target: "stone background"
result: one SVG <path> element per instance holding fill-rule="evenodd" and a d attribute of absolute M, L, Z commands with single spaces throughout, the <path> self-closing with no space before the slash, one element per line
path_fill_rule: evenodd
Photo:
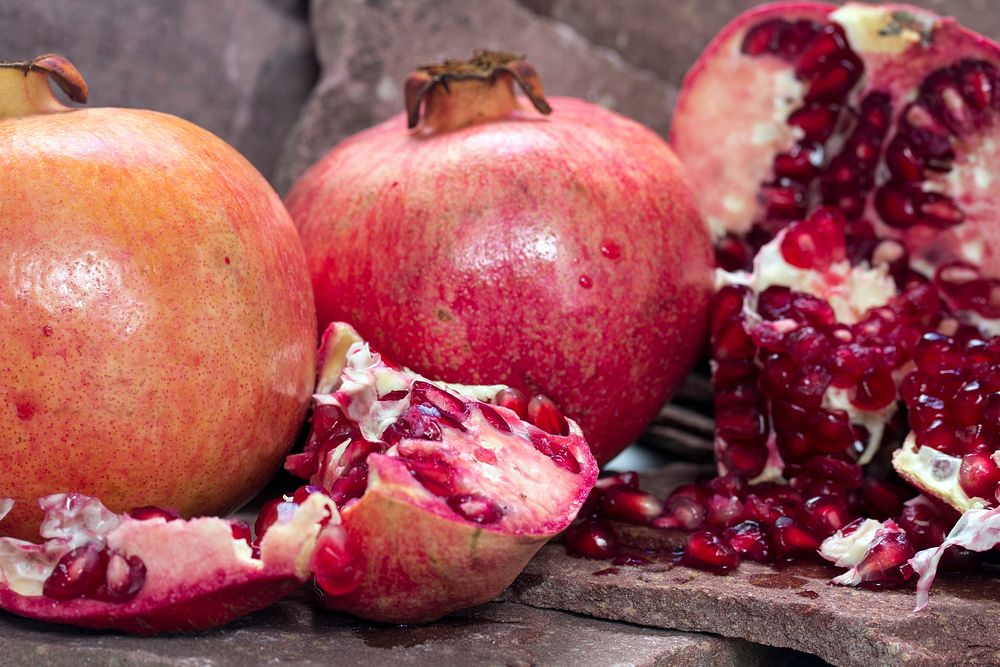
<path fill-rule="evenodd" d="M 284 193 L 297 175 L 339 140 L 402 110 L 401 80 L 417 64 L 468 55 L 476 47 L 525 52 L 539 69 L 548 94 L 582 97 L 614 108 L 665 134 L 677 91 L 684 73 L 713 34 L 732 16 L 755 3 L 751 0 L 497 0 L 99 0 L 0 0 L 0 20 L 5 42 L 0 58 L 20 61 L 51 50 L 66 54 L 89 79 L 93 105 L 146 107 L 180 115 L 215 132 L 237 147 Z M 964 23 L 992 37 L 1000 37 L 1000 14 L 992 0 L 922 0 L 922 4 L 943 13 L 953 13 Z"/>

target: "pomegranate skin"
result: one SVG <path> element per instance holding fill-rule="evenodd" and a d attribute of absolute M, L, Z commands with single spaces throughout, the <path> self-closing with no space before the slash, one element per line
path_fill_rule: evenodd
<path fill-rule="evenodd" d="M 554 98 L 549 118 L 521 109 L 496 119 L 447 131 L 408 133 L 404 116 L 398 116 L 342 142 L 302 177 L 285 201 L 304 241 L 321 328 L 336 319 L 351 322 L 373 345 L 421 373 L 448 381 L 506 385 L 551 396 L 565 413 L 579 422 L 598 462 L 605 463 L 641 433 L 701 352 L 712 273 L 711 244 L 679 165 L 668 146 L 650 130 L 615 113 L 573 98 Z"/>
<path fill-rule="evenodd" d="M 141 505 L 169 506 L 184 515 L 226 513 L 248 500 L 277 470 L 303 419 L 313 385 L 315 325 L 310 285 L 299 240 L 279 198 L 250 164 L 220 139 L 181 119 L 149 111 L 118 109 L 76 109 L 0 118 L 0 266 L 0 374 L 0 495 L 17 501 L 0 534 L 33 536 L 40 516 L 33 499 L 55 492 L 72 491 L 101 497 L 115 512 Z"/>

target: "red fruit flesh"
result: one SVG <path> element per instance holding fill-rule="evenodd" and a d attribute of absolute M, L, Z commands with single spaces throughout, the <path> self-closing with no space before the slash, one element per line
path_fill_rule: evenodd
<path fill-rule="evenodd" d="M 39 531 L 45 541 L 41 545 L 10 538 L 0 538 L 0 609 L 33 619 L 144 635 L 209 629 L 266 606 L 301 586 L 310 577 L 309 563 L 318 542 L 322 545 L 330 533 L 339 529 L 336 506 L 322 494 L 314 494 L 270 526 L 255 555 L 248 541 L 249 531 L 220 518 L 201 518 L 188 521 L 156 517 L 141 519 L 111 513 L 98 500 L 75 494 L 44 497 L 40 502 L 46 518 Z"/>
<path fill-rule="evenodd" d="M 321 328 L 335 320 L 348 320 L 379 349 L 429 377 L 457 382 L 498 383 L 550 397 L 563 413 L 579 422 L 598 461 L 606 462 L 642 432 L 700 353 L 711 286 L 711 244 L 674 155 L 649 129 L 581 99 L 551 99 L 552 114 L 543 118 L 521 107 L 508 72 L 484 79 L 453 80 L 439 70 L 449 85 L 429 88 L 427 114 L 420 129 L 408 132 L 402 115 L 347 139 L 307 172 L 289 193 L 286 203 L 301 233 L 311 271 Z M 524 419 L 526 413 L 501 401 Z"/>
<path fill-rule="evenodd" d="M 450 612 L 491 599 L 509 585 L 536 551 L 571 522 L 596 480 L 596 465 L 575 423 L 565 418 L 548 398 L 535 397 L 524 409 L 540 426 L 521 420 L 513 410 L 498 404 L 513 395 L 503 388 L 449 385 L 429 381 L 411 372 L 387 366 L 349 326 L 335 322 L 324 336 L 316 418 L 304 452 L 289 457 L 287 468 L 329 492 L 341 511 L 343 540 L 315 560 L 316 580 L 322 605 L 373 620 L 401 623 L 428 622 Z M 261 512 L 262 523 L 290 503 L 278 500 Z M 350 565 L 347 579 L 338 574 L 341 560 Z M 630 510 L 639 505 L 630 498 L 620 506 Z"/>
<path fill-rule="evenodd" d="M 276 473 L 306 414 L 314 378 L 315 317 L 308 272 L 296 230 L 274 191 L 243 157 L 211 133 L 167 114 L 134 109 L 66 108 L 50 93 L 49 77 L 86 95 L 82 77 L 63 57 L 49 55 L 30 63 L 6 63 L 0 70 L 0 192 L 4 198 L 0 214 L 0 369 L 0 461 L 0 493 L 17 501 L 0 533 L 34 540 L 41 516 L 36 498 L 69 490 L 99 497 L 116 512 L 144 505 L 173 508 L 184 516 L 228 513 L 248 501 Z"/>
<path fill-rule="evenodd" d="M 993 232 L 998 202 L 992 185 L 1000 102 L 996 92 L 1000 78 L 1000 46 L 947 20 L 914 6 L 851 4 L 845 7 L 806 3 L 772 3 L 738 16 L 711 42 L 686 78 L 673 119 L 671 141 L 701 195 L 703 211 L 717 241 L 717 258 L 723 269 L 749 268 L 754 251 L 786 225 L 822 205 L 838 208 L 848 221 L 848 256 L 872 260 L 878 238 L 898 239 L 914 261 L 912 268 L 935 280 L 948 304 L 972 318 L 1000 316 L 1000 247 Z M 798 267 L 795 235 L 788 235 L 786 253 Z"/>

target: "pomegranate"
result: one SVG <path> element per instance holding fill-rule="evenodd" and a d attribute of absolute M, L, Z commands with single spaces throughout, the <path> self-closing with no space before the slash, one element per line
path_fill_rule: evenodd
<path fill-rule="evenodd" d="M 77 70 L 61 56 L 47 55 L 30 62 L 0 64 L 0 266 L 0 365 L 4 379 L 0 388 L 0 496 L 17 501 L 0 532 L 25 537 L 34 536 L 40 515 L 34 500 L 52 493 L 71 491 L 101 498 L 115 512 L 146 504 L 176 508 L 182 515 L 226 513 L 244 503 L 274 474 L 304 418 L 313 384 L 315 323 L 308 275 L 300 242 L 279 198 L 251 165 L 218 138 L 178 118 L 143 110 L 66 108 L 50 91 L 50 77 L 78 103 L 87 100 L 87 86 Z"/>
<path fill-rule="evenodd" d="M 936 281 L 949 304 L 974 324 L 1000 316 L 1000 246 L 995 219 L 998 201 L 992 183 L 997 151 L 998 74 L 1000 46 L 931 12 L 906 5 L 827 4 L 778 2 L 753 9 L 734 19 L 711 43 L 685 78 L 671 128 L 671 142 L 701 197 L 703 211 L 717 244 L 718 263 L 726 269 L 748 268 L 754 252 L 783 228 L 820 205 L 835 207 L 847 218 L 850 256 L 871 258 L 881 239 L 893 239 L 902 265 Z"/>
<path fill-rule="evenodd" d="M 561 411 L 579 421 L 598 462 L 607 461 L 641 433 L 696 358 L 703 339 L 711 280 L 711 243 L 677 162 L 667 145 L 651 131 L 619 115 L 575 98 L 545 99 L 535 69 L 516 56 L 480 52 L 470 61 L 423 67 L 406 82 L 406 112 L 341 143 L 302 177 L 286 200 L 303 240 L 314 285 L 320 327 L 338 319 L 350 322 L 379 349 L 424 374 L 450 381 L 505 384 L 528 394 L 548 394 Z M 524 110 L 513 89 L 518 82 L 540 115 Z"/>
<path fill-rule="evenodd" d="M 320 547 L 342 537 L 336 507 L 324 494 L 313 494 L 271 526 L 254 553 L 241 523 L 215 518 L 199 518 L 186 521 L 144 511 L 141 518 L 109 512 L 98 500 L 77 494 L 54 494 L 39 501 L 45 517 L 39 531 L 45 543 L 35 544 L 8 537 L 0 539 L 0 608 L 16 614 L 44 621 L 115 630 L 141 635 L 208 629 L 264 607 L 301 586 L 311 575 L 311 565 Z M 11 502 L 1 503 L 8 510 Z"/>
<path fill-rule="evenodd" d="M 339 508 L 345 533 L 322 538 L 314 558 L 316 588 L 323 606 L 373 620 L 397 623 L 429 622 L 455 610 L 489 601 L 506 588 L 545 542 L 568 526 L 581 507 L 596 479 L 597 467 L 576 423 L 547 407 L 536 414 L 536 424 L 521 419 L 515 411 L 491 401 L 510 397 L 505 386 L 463 386 L 434 382 L 382 359 L 350 326 L 337 322 L 328 327 L 320 352 L 321 366 L 311 431 L 304 452 L 290 456 L 285 467 L 328 493 Z M 295 495 L 276 504 L 274 514 L 296 501 Z M 269 518 L 258 524 L 267 540 Z"/>

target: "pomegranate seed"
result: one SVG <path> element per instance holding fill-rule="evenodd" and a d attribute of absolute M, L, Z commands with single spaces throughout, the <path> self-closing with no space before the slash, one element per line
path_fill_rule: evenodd
<path fill-rule="evenodd" d="M 744 384 L 755 383 L 757 378 L 758 372 L 756 367 L 752 360 L 735 360 L 733 361 L 724 361 L 717 364 L 713 374 L 713 382 L 716 387 L 728 388 Z"/>
<path fill-rule="evenodd" d="M 93 597 L 104 581 L 108 560 L 108 556 L 104 546 L 96 543 L 91 543 L 71 550 L 61 558 L 43 585 L 43 595 L 48 598 L 65 600 L 83 597 Z"/>
<path fill-rule="evenodd" d="M 613 487 L 620 486 L 630 489 L 635 490 L 639 489 L 639 476 L 637 472 L 633 471 L 625 471 L 601 478 L 595 483 L 595 488 L 603 490 L 609 489 Z"/>
<path fill-rule="evenodd" d="M 719 536 L 714 533 L 706 531 L 699 531 L 691 534 L 688 539 L 683 558 L 683 562 L 692 567 L 722 572 L 737 568 L 740 562 L 739 553 L 731 547 Z"/>
<path fill-rule="evenodd" d="M 833 102 L 844 98 L 860 79 L 864 68 L 861 59 L 852 52 L 847 52 L 841 56 L 840 60 L 827 65 L 817 72 L 811 82 L 805 100 L 811 102 L 818 101 Z"/>
<path fill-rule="evenodd" d="M 690 498 L 702 506 L 707 502 L 712 493 L 707 487 L 701 485 L 691 484 L 686 484 L 677 487 L 670 493 L 669 498 L 682 497 Z"/>
<path fill-rule="evenodd" d="M 870 583 L 902 583 L 907 581 L 912 577 L 913 571 L 907 561 L 915 555 L 914 549 L 909 541 L 905 532 L 899 531 L 891 531 L 876 539 L 863 558 L 856 566 L 857 572 L 863 582 Z"/>
<path fill-rule="evenodd" d="M 563 539 L 569 553 L 573 555 L 594 559 L 606 559 L 615 557 L 619 552 L 619 542 L 612 529 L 602 522 L 595 520 L 586 520 L 569 527 L 564 534 Z"/>
<path fill-rule="evenodd" d="M 122 603 L 130 601 L 136 597 L 144 586 L 147 574 L 147 570 L 143 561 L 137 556 L 126 557 L 116 553 L 110 557 L 106 571 L 106 583 L 97 590 L 96 598 L 113 603 Z"/>
<path fill-rule="evenodd" d="M 569 431 L 568 423 L 553 401 L 544 395 L 539 394 L 532 397 L 528 404 L 528 420 L 542 430 L 555 435 L 568 435 Z"/>
<path fill-rule="evenodd" d="M 512 432 L 509 424 L 498 411 L 486 404 L 480 403 L 478 406 L 480 411 L 483 416 L 484 420 L 497 430 L 504 433 L 508 433 Z"/>
<path fill-rule="evenodd" d="M 718 435 L 726 441 L 737 441 L 763 444 L 766 439 L 767 431 L 767 423 L 764 414 L 761 409 L 753 405 L 731 404 L 719 406 L 716 415 L 716 427 Z"/>
<path fill-rule="evenodd" d="M 801 56 L 796 68 L 796 73 L 798 77 L 803 79 L 811 77 L 821 68 L 850 51 L 841 28 L 833 24 L 829 24 L 822 27 Z"/>
<path fill-rule="evenodd" d="M 896 386 L 891 372 L 884 364 L 878 363 L 868 368 L 860 377 L 854 394 L 851 398 L 851 403 L 858 408 L 871 411 L 880 410 L 896 401 Z"/>
<path fill-rule="evenodd" d="M 503 510 L 494 502 L 479 494 L 472 493 L 451 496 L 447 501 L 448 506 L 457 514 L 468 521 L 483 525 L 489 525 L 499 522 L 504 514 Z"/>
<path fill-rule="evenodd" d="M 810 141 L 825 142 L 833 133 L 838 123 L 840 112 L 840 107 L 834 104 L 814 103 L 807 103 L 789 115 L 786 122 L 789 126 L 796 127 L 802 130 L 805 140 Z M 797 192 L 795 201 L 804 201 L 804 192 L 799 197 Z M 798 211 L 804 212 L 804 206 L 800 206 Z"/>
<path fill-rule="evenodd" d="M 432 494 L 439 496 L 452 496 L 455 492 L 454 469 L 445 461 L 438 459 L 412 459 L 401 459 L 413 477 Z"/>
<path fill-rule="evenodd" d="M 129 510 L 128 514 L 131 518 L 142 521 L 154 519 L 162 519 L 167 522 L 177 520 L 181 518 L 179 513 L 170 509 L 165 509 L 153 506 L 146 506 Z"/>
<path fill-rule="evenodd" d="M 250 523 L 240 520 L 230 522 L 232 538 L 237 541 L 241 540 L 245 541 L 248 545 L 252 543 L 252 531 Z"/>
<path fill-rule="evenodd" d="M 832 376 L 828 370 L 821 366 L 810 366 L 803 369 L 802 373 L 790 387 L 788 393 L 792 401 L 806 408 L 818 408 L 822 401 L 823 396 L 830 384 Z"/>
<path fill-rule="evenodd" d="M 604 517 L 639 524 L 647 524 L 663 512 L 663 502 L 650 494 L 640 491 L 632 490 L 622 486 L 616 486 L 606 490 L 601 500 L 601 511 Z"/>
<path fill-rule="evenodd" d="M 743 558 L 759 562 L 766 562 L 770 560 L 770 548 L 765 527 L 756 521 L 748 520 L 737 524 L 725 530 L 723 536 L 727 544 Z"/>
<path fill-rule="evenodd" d="M 334 481 L 330 490 L 330 496 L 340 509 L 350 500 L 361 497 L 367 489 L 369 468 L 367 463 L 362 461 L 353 465 Z"/>
<path fill-rule="evenodd" d="M 568 445 L 564 442 L 557 440 L 558 436 L 553 436 L 547 433 L 541 432 L 529 433 L 531 440 L 536 450 L 548 457 L 558 466 L 567 470 L 572 473 L 577 474 L 581 470 L 579 462 L 568 449 Z"/>
<path fill-rule="evenodd" d="M 812 436 L 814 449 L 824 453 L 837 454 L 845 452 L 850 446 L 854 439 L 854 435 L 849 418 L 846 412 L 842 410 L 828 410 L 820 409 L 814 412 L 809 422 L 809 432 Z"/>
<path fill-rule="evenodd" d="M 743 504 L 738 498 L 731 496 L 713 495 L 709 500 L 707 506 L 707 520 L 711 523 L 724 528 L 732 525 L 738 522 L 742 517 L 744 508 Z"/>
<path fill-rule="evenodd" d="M 758 24 L 749 30 L 744 37 L 741 47 L 743 53 L 752 56 L 757 56 L 765 54 L 776 54 L 780 52 L 781 38 L 790 28 L 790 24 L 786 20 L 776 19 Z"/>
<path fill-rule="evenodd" d="M 739 285 L 726 285 L 716 292 L 710 303 L 709 311 L 711 319 L 711 335 L 716 337 L 723 326 L 728 324 L 731 319 L 737 318 L 741 315 L 745 299 L 749 292 L 747 287 Z"/>
<path fill-rule="evenodd" d="M 754 493 L 747 496 L 744 506 L 745 516 L 749 519 L 757 521 L 764 524 L 772 524 L 779 518 L 783 516 L 787 516 L 791 513 L 790 509 L 778 500 L 774 498 L 770 498 L 760 497 Z"/>
<path fill-rule="evenodd" d="M 254 532 L 256 536 L 256 543 L 259 544 L 271 526 L 278 522 L 283 522 L 289 518 L 294 512 L 299 505 L 287 501 L 283 498 L 277 498 L 266 502 L 263 506 L 254 524 Z"/>
<path fill-rule="evenodd" d="M 890 487 L 887 483 L 869 478 L 863 481 L 860 490 L 861 496 L 865 510 L 865 514 L 880 521 L 897 516 L 902 510 L 902 499 L 897 491 Z"/>
<path fill-rule="evenodd" d="M 917 209 L 910 193 L 901 189 L 901 186 L 889 184 L 879 188 L 876 192 L 875 201 L 875 206 L 882 220 L 892 227 L 901 228 L 908 228 L 917 223 L 919 219 Z"/>
<path fill-rule="evenodd" d="M 328 433 L 334 429 L 340 422 L 344 418 L 340 408 L 334 405 L 325 404 L 317 406 L 314 410 L 312 415 L 313 429 L 316 435 L 321 439 L 325 439 Z"/>
<path fill-rule="evenodd" d="M 731 470 L 745 477 L 752 479 L 761 474 L 766 466 L 768 455 L 767 449 L 763 446 L 748 443 L 730 442 L 723 453 L 723 462 L 728 470 Z"/>
<path fill-rule="evenodd" d="M 821 538 L 828 537 L 849 523 L 852 519 L 849 513 L 845 502 L 840 498 L 829 496 L 818 496 L 808 499 L 803 505 L 799 514 L 803 523 Z"/>
<path fill-rule="evenodd" d="M 688 531 L 692 531 L 700 527 L 706 517 L 706 511 L 705 507 L 695 500 L 684 495 L 674 495 L 668 499 L 666 506 L 671 518 L 675 520 L 676 526 L 684 529 Z M 656 525 L 655 519 L 653 524 Z"/>
<path fill-rule="evenodd" d="M 774 219 L 792 220 L 802 217 L 806 211 L 806 192 L 801 185 L 792 183 L 782 186 L 767 186 L 762 189 L 759 195 L 766 209 L 768 219 Z M 800 113 L 799 121 L 805 123 L 816 121 L 804 113 Z"/>
<path fill-rule="evenodd" d="M 304 503 L 308 497 L 316 493 L 321 493 L 328 496 L 330 495 L 323 487 L 314 485 L 306 485 L 297 489 L 292 496 L 292 502 L 299 504 Z"/>
<path fill-rule="evenodd" d="M 408 396 L 408 392 L 405 390 L 395 390 L 383 395 L 379 397 L 378 401 L 385 402 L 391 402 L 398 401 L 402 400 Z"/>
<path fill-rule="evenodd" d="M 796 557 L 812 553 L 819 549 L 820 541 L 812 534 L 791 517 L 785 516 L 777 519 L 771 527 L 769 533 L 774 554 L 780 558 Z"/>
<path fill-rule="evenodd" d="M 746 480 L 737 474 L 730 473 L 717 477 L 708 482 L 708 488 L 715 494 L 725 496 L 730 496 L 742 499 L 746 493 L 747 487 Z"/>
<path fill-rule="evenodd" d="M 904 507 L 903 511 L 897 520 L 899 527 L 905 532 L 915 549 L 922 550 L 940 545 L 944 540 L 950 527 L 938 513 L 927 504 L 922 503 L 918 504 L 909 504 Z"/>
<path fill-rule="evenodd" d="M 791 264 L 800 268 L 822 270 L 828 267 L 833 262 L 845 259 L 844 222 L 843 215 L 835 208 L 819 208 L 805 220 L 789 227 L 781 244 L 782 255 Z"/>
<path fill-rule="evenodd" d="M 323 595 L 338 596 L 347 594 L 357 589 L 364 574 L 352 549 L 348 536 L 342 526 L 331 533 L 328 527 L 312 559 L 311 568 L 314 573 L 315 585 Z"/>
<path fill-rule="evenodd" d="M 817 478 L 832 481 L 849 490 L 853 490 L 860 487 L 862 479 L 862 473 L 860 465 L 852 463 L 830 456 L 817 456 L 810 460 L 805 468 Z"/>
<path fill-rule="evenodd" d="M 512 387 L 510 387 L 499 390 L 494 399 L 495 403 L 514 412 L 523 421 L 528 421 L 528 400 L 524 393 Z"/>
<path fill-rule="evenodd" d="M 964 491 L 971 497 L 977 497 L 987 499 L 993 498 L 1000 483 L 1000 470 L 991 456 L 982 452 L 977 452 L 964 455 L 959 472 L 959 483 Z"/>
<path fill-rule="evenodd" d="M 468 413 L 468 405 L 463 401 L 446 390 L 424 381 L 418 380 L 413 382 L 411 389 L 411 403 L 432 405 L 443 414 L 450 416 L 454 420 L 461 422 Z"/>

